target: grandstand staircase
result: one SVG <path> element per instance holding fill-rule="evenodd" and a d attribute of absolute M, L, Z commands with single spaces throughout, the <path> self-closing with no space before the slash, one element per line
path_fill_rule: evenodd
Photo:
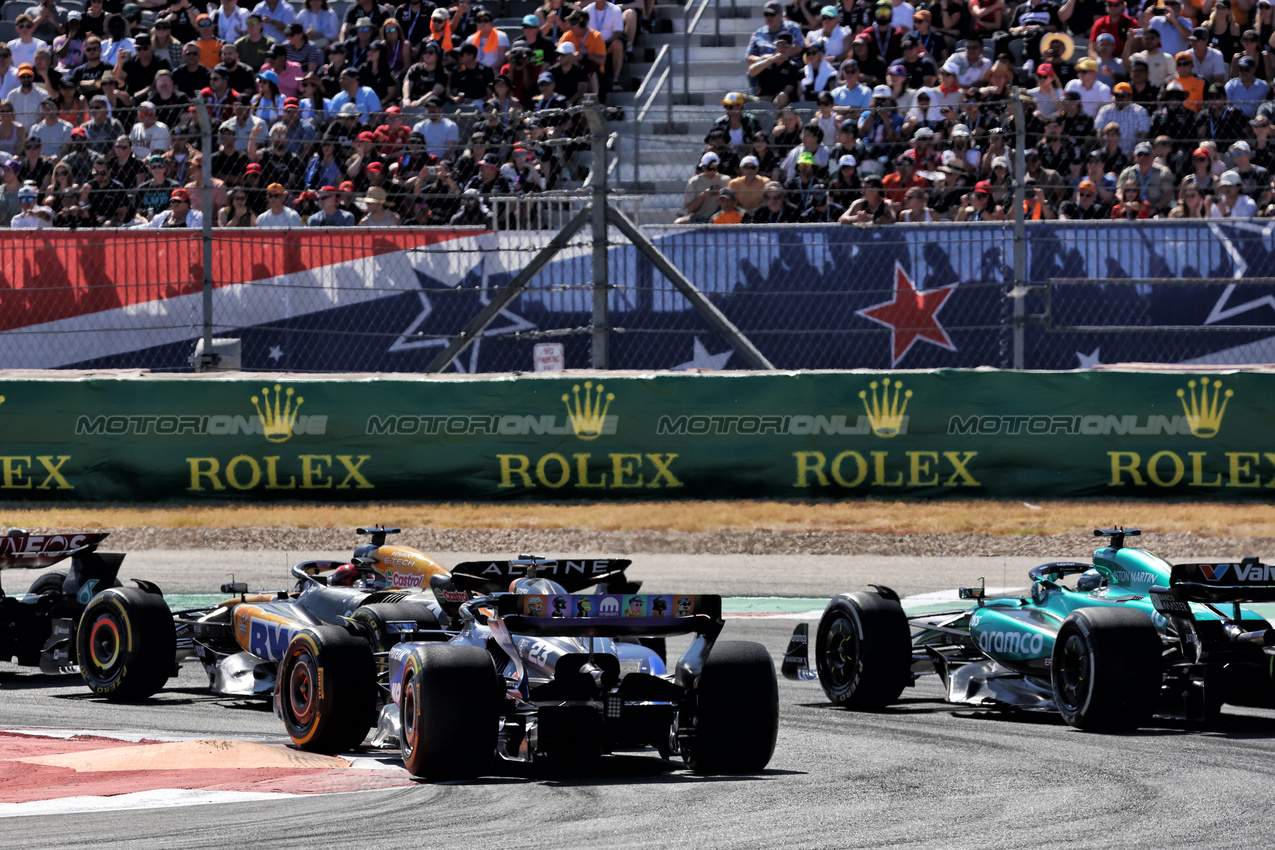
<path fill-rule="evenodd" d="M 633 90 L 647 79 L 640 104 L 634 91 L 608 94 L 607 105 L 623 107 L 623 120 L 611 128 L 619 134 L 618 161 L 611 173 L 611 188 L 618 193 L 641 194 L 640 216 L 643 223 L 670 222 L 680 214 L 685 181 L 694 173 L 703 138 L 717 116 L 721 114 L 720 100 L 727 91 L 746 89 L 744 53 L 752 33 L 761 25 L 760 3 L 731 5 L 730 0 L 689 0 L 688 5 L 657 0 L 653 32 L 641 34 L 630 68 Z M 665 85 L 657 91 L 653 87 L 664 66 L 652 66 L 664 46 L 668 46 L 672 69 Z M 687 45 L 685 32 L 702 1 L 707 3 Z M 638 110 L 648 106 L 645 119 L 637 126 Z"/>

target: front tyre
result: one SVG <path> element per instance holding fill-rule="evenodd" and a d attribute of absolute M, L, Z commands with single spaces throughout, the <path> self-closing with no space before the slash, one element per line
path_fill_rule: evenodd
<path fill-rule="evenodd" d="M 1160 638 L 1150 618 L 1142 611 L 1120 608 L 1093 608 L 1077 610 L 1067 617 L 1059 631 L 1052 655 L 1052 685 L 1057 709 L 1069 725 L 1086 731 L 1109 732 L 1135 729 L 1148 722 L 1154 710 L 1162 679 Z"/>
<path fill-rule="evenodd" d="M 758 643 L 737 641 L 719 641 L 712 647 L 690 701 L 690 717 L 686 718 L 694 731 L 682 743 L 683 758 L 692 770 L 700 774 L 757 773 L 765 768 L 774 752 L 778 727 L 778 690 L 775 668 L 767 650 Z"/>
<path fill-rule="evenodd" d="M 898 601 L 872 592 L 857 592 L 840 595 L 831 601 L 819 624 L 815 644 L 816 665 L 820 682 L 829 700 L 835 704 L 852 710 L 871 711 L 880 710 L 897 700 L 903 690 L 911 681 L 911 634 L 906 615 Z"/>
<path fill-rule="evenodd" d="M 93 692 L 111 701 L 126 702 L 146 699 L 161 689 L 174 670 L 176 663 L 176 631 L 172 615 L 162 596 L 149 593 L 139 588 L 110 588 L 93 597 L 81 616 L 76 636 L 77 658 L 84 681 Z"/>
<path fill-rule="evenodd" d="M 472 779 L 488 772 L 495 755 L 503 689 L 490 654 L 482 647 L 438 645 L 418 648 L 406 664 L 401 702 L 401 727 L 400 742 L 403 761 L 410 773 L 433 780 Z"/>
<path fill-rule="evenodd" d="M 375 720 L 377 695 L 375 662 L 368 641 L 336 626 L 316 626 L 302 629 L 294 635 L 281 662 L 275 686 L 275 707 L 293 743 L 304 750 L 322 753 L 339 753 L 355 749 L 362 743 Z"/>

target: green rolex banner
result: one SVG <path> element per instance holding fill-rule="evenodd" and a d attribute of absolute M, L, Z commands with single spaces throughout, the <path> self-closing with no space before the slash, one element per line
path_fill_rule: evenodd
<path fill-rule="evenodd" d="M 1035 497 L 1188 494 L 1217 498 L 1270 497 L 1275 487 L 1275 374 L 1258 371 L 1197 374 L 1182 372 L 1002 372 L 981 371 L 572 375 L 375 378 L 272 376 L 7 376 L 0 372 L 0 497 L 27 499 L 130 500 L 227 498 L 303 500 L 579 498 L 842 498 L 862 495 Z"/>

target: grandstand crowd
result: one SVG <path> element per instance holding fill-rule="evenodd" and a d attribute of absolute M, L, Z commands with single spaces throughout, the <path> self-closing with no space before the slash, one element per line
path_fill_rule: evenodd
<path fill-rule="evenodd" d="M 89 0 L 84 10 L 43 0 L 15 16 L 16 38 L 0 45 L 0 227 L 200 227 L 203 159 L 197 99 L 203 96 L 215 145 L 209 156 L 217 227 L 446 225 L 531 225 L 491 199 L 541 192 L 588 173 L 586 127 L 576 106 L 590 92 L 601 98 L 621 87 L 632 42 L 649 23 L 653 0 L 626 3 L 546 1 L 537 11 L 498 29 L 492 11 L 463 0 L 453 6 L 410 0 L 396 7 L 358 0 L 339 17 L 324 0 L 262 0 L 249 8 L 231 0 L 138 0 Z"/>
<path fill-rule="evenodd" d="M 1110 220 L 1273 217 L 1271 170 L 1275 167 L 1273 78 L 1275 39 L 1275 0 L 1022 0 L 840 0 L 840 6 L 802 0 L 786 6 L 771 0 L 763 8 L 765 21 L 746 45 L 747 89 L 728 93 L 684 194 L 684 221 L 717 223 L 836 222 L 867 225 L 931 221 L 992 221 L 1013 218 L 1015 178 L 1024 184 L 1026 219 Z M 1013 90 L 1017 87 L 1026 142 L 1018 152 Z M 1021 152 L 1024 172 L 1014 166 Z"/>

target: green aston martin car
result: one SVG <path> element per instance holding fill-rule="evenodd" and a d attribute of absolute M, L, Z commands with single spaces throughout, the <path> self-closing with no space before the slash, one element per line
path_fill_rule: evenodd
<path fill-rule="evenodd" d="M 1145 549 L 1125 547 L 1125 538 L 1140 535 L 1139 529 L 1095 530 L 1108 544 L 1096 550 L 1091 562 L 1053 562 L 1030 569 L 1031 588 L 1026 596 L 990 597 L 982 586 L 960 588 L 959 597 L 972 603 L 960 609 L 906 614 L 896 593 L 885 586 L 834 597 L 820 620 L 815 639 L 815 670 L 808 663 L 808 624 L 797 626 L 781 669 L 788 679 L 818 679 L 831 702 L 850 709 L 877 710 L 891 704 L 923 674 L 938 674 L 949 702 L 966 705 L 1058 711 L 1071 726 L 1090 731 L 1115 731 L 1140 727 L 1155 714 L 1208 721 L 1226 704 L 1275 707 L 1275 631 L 1263 617 L 1240 604 L 1275 602 L 1275 569 L 1252 557 L 1236 562 L 1172 564 Z"/>

